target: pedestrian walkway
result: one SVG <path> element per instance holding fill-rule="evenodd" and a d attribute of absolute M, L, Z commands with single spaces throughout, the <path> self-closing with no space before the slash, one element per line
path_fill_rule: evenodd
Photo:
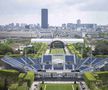
<path fill-rule="evenodd" d="M 67 48 L 66 46 L 65 48 L 66 54 L 71 55 L 68 49 Z"/>
<path fill-rule="evenodd" d="M 41 81 L 37 81 L 39 82 L 33 82 L 32 86 L 31 86 L 30 90 L 39 90 L 40 85 Z"/>
<path fill-rule="evenodd" d="M 45 55 L 46 53 L 46 55 L 50 53 L 50 49 L 47 49 Z"/>

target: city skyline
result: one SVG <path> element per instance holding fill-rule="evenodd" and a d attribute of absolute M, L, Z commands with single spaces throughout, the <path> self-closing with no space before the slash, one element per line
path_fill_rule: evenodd
<path fill-rule="evenodd" d="M 107 6 L 108 1 L 106 0 L 99 1 L 97 0 L 75 0 L 77 1 L 71 0 L 56 0 L 52 1 L 46 0 L 45 2 L 42 0 L 7 0 L 9 1 L 4 0 L 0 0 L 0 24 L 8 24 L 13 22 L 14 23 L 26 23 L 28 24 L 33 23 L 31 24 L 41 23 L 41 9 L 43 8 L 47 8 L 49 12 L 49 25 L 60 25 L 64 23 L 76 23 L 76 22 L 77 19 L 81 19 L 81 22 L 84 23 L 91 23 L 104 24 L 108 24 L 107 17 L 108 19 L 108 4 Z"/>

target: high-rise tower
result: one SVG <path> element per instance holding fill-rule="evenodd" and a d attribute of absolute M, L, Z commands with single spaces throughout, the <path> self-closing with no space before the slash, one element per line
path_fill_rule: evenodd
<path fill-rule="evenodd" d="M 77 21 L 77 25 L 80 25 L 81 24 L 81 20 L 79 18 Z"/>
<path fill-rule="evenodd" d="M 46 29 L 48 28 L 48 9 L 41 9 L 41 28 Z"/>

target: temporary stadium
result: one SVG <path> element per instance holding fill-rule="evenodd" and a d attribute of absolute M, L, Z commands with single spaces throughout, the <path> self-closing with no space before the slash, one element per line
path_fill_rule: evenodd
<path fill-rule="evenodd" d="M 47 53 L 41 56 L 43 57 L 39 58 L 32 58 L 25 56 L 27 57 L 22 56 L 24 57 L 15 58 L 7 56 L 4 57 L 0 60 L 2 61 L 6 64 L 10 66 L 9 68 L 15 69 L 21 72 L 26 72 L 31 71 L 35 72 L 37 78 L 44 77 L 49 77 L 47 78 L 54 77 L 58 77 L 65 78 L 63 77 L 68 78 L 68 77 L 77 78 L 82 78 L 82 74 L 87 71 L 98 71 L 104 66 L 107 64 L 108 64 L 108 58 L 97 58 L 89 57 L 80 59 L 74 54 L 67 53 L 66 49 L 65 51 L 65 46 L 64 42 L 59 40 L 54 40 L 56 41 L 52 41 L 49 45 L 49 49 L 50 47 L 49 52 L 51 53 Z M 56 52 L 52 50 L 56 50 L 56 48 L 59 48 L 57 52 L 59 52 L 60 53 L 53 53 Z M 60 47 L 64 53 L 62 53 L 59 51 L 61 51 Z"/>

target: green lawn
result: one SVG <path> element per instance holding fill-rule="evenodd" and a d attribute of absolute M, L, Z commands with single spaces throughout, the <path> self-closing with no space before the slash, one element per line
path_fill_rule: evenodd
<path fill-rule="evenodd" d="M 42 90 L 76 90 L 76 87 L 79 85 L 71 84 L 43 84 L 42 86 Z"/>
<path fill-rule="evenodd" d="M 51 54 L 65 54 L 64 49 L 59 48 L 61 49 L 57 48 L 55 49 L 51 49 Z"/>

